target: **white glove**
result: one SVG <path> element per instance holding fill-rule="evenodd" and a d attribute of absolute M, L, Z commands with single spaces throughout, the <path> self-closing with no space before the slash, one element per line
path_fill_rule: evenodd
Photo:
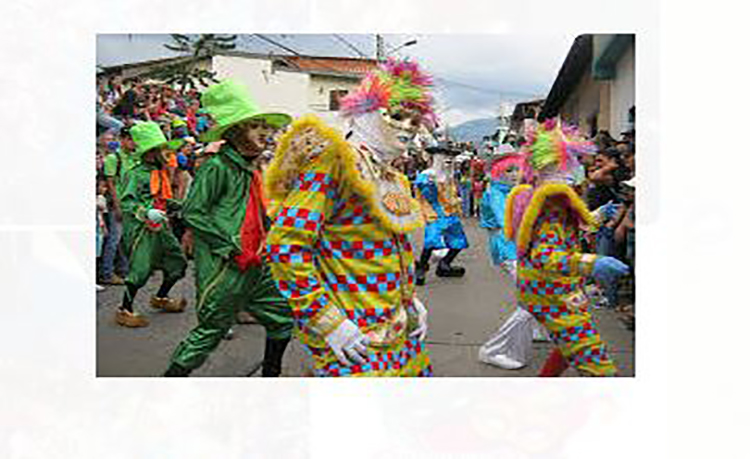
<path fill-rule="evenodd" d="M 154 223 L 161 223 L 167 220 L 166 213 L 161 210 L 152 208 L 147 211 L 146 216 L 147 219 Z"/>
<path fill-rule="evenodd" d="M 416 297 L 414 297 L 413 303 L 417 313 L 418 324 L 417 328 L 410 333 L 409 337 L 413 338 L 418 337 L 419 341 L 423 341 L 426 336 L 428 328 L 427 321 L 427 311 L 423 303 Z"/>
<path fill-rule="evenodd" d="M 361 333 L 359 329 L 352 321 L 347 319 L 342 322 L 335 330 L 325 337 L 325 340 L 334 353 L 341 364 L 345 366 L 352 366 L 350 359 L 359 364 L 366 364 L 368 338 Z"/>

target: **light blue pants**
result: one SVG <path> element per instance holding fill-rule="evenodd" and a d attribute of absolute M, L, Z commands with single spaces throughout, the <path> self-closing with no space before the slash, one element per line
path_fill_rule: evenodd
<path fill-rule="evenodd" d="M 121 130 L 124 126 L 124 123 L 112 116 L 107 114 L 100 108 L 97 111 L 97 116 L 96 118 L 97 124 L 103 127 L 117 135 L 119 135 Z"/>
<path fill-rule="evenodd" d="M 113 212 L 107 212 L 107 219 L 108 234 L 106 239 L 102 256 L 102 260 L 101 275 L 103 279 L 110 279 L 114 273 L 114 268 L 115 258 L 117 257 L 118 268 L 123 277 L 127 275 L 128 269 L 128 261 L 122 250 L 118 255 L 117 249 L 122 236 L 122 222 L 116 220 Z"/>
<path fill-rule="evenodd" d="M 616 256 L 614 236 L 614 229 L 602 226 L 597 233 L 597 255 L 606 256 Z M 605 296 L 607 299 L 610 307 L 615 307 L 617 299 L 617 282 L 612 282 L 603 286 Z"/>

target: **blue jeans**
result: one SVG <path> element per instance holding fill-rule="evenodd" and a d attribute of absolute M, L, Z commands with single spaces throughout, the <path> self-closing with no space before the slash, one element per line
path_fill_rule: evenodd
<path fill-rule="evenodd" d="M 602 226 L 597 233 L 596 241 L 597 245 L 596 250 L 597 255 L 604 256 L 616 256 L 616 251 L 614 237 L 614 229 Z M 615 307 L 617 299 L 617 283 L 613 281 L 613 283 L 602 286 L 610 307 Z"/>
<path fill-rule="evenodd" d="M 120 131 L 125 124 L 113 116 L 106 114 L 100 107 L 97 111 L 97 119 L 96 117 L 97 124 L 103 127 L 117 135 L 119 135 Z"/>
<path fill-rule="evenodd" d="M 111 278 L 114 273 L 114 264 L 116 256 L 120 273 L 123 277 L 127 275 L 128 269 L 128 261 L 124 254 L 120 251 L 119 257 L 117 249 L 122 236 L 122 222 L 116 220 L 113 212 L 107 212 L 107 219 L 108 234 L 105 243 L 102 259 L 102 270 L 101 275 L 103 279 L 107 280 Z"/>

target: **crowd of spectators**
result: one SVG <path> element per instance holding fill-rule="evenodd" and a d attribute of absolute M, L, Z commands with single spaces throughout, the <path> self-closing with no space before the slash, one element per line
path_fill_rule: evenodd
<path fill-rule="evenodd" d="M 200 92 L 196 90 L 179 91 L 166 84 L 137 78 L 124 82 L 117 78 L 99 78 L 97 82 L 96 152 L 97 194 L 97 285 L 122 285 L 128 269 L 128 263 L 119 243 L 122 236 L 122 212 L 120 207 L 119 196 L 128 177 L 128 172 L 138 164 L 134 143 L 129 134 L 129 128 L 135 123 L 141 121 L 153 121 L 159 124 L 166 138 L 170 140 L 183 139 L 184 143 L 179 149 L 168 153 L 168 169 L 175 198 L 182 199 L 186 196 L 196 170 L 203 160 L 218 149 L 218 145 L 199 143 L 200 134 L 208 128 L 208 119 L 200 108 Z M 174 228 L 179 237 L 184 229 L 177 218 Z"/>

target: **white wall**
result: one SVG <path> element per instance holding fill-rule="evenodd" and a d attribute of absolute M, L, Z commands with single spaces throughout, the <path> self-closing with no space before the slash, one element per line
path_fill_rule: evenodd
<path fill-rule="evenodd" d="M 331 90 L 345 90 L 352 92 L 359 85 L 359 81 L 345 78 L 322 75 L 311 75 L 310 84 L 308 88 L 308 99 L 310 111 L 318 116 L 329 124 L 343 130 L 344 123 L 340 116 L 338 111 L 333 112 L 329 110 L 330 94 Z"/>
<path fill-rule="evenodd" d="M 289 114 L 294 117 L 298 117 L 309 112 L 308 103 L 308 89 L 310 76 L 308 74 L 282 71 L 271 72 L 271 61 L 266 59 L 255 59 L 242 57 L 216 56 L 213 59 L 213 68 L 219 79 L 232 78 L 247 86 L 252 96 L 264 111 L 272 112 L 277 111 Z"/>
<path fill-rule="evenodd" d="M 616 66 L 616 74 L 615 78 L 612 82 L 610 92 L 611 99 L 610 108 L 610 124 L 611 128 L 610 132 L 613 137 L 619 139 L 620 133 L 628 129 L 628 110 L 635 105 L 635 65 L 634 48 L 632 45 L 623 55 L 618 62 Z"/>

